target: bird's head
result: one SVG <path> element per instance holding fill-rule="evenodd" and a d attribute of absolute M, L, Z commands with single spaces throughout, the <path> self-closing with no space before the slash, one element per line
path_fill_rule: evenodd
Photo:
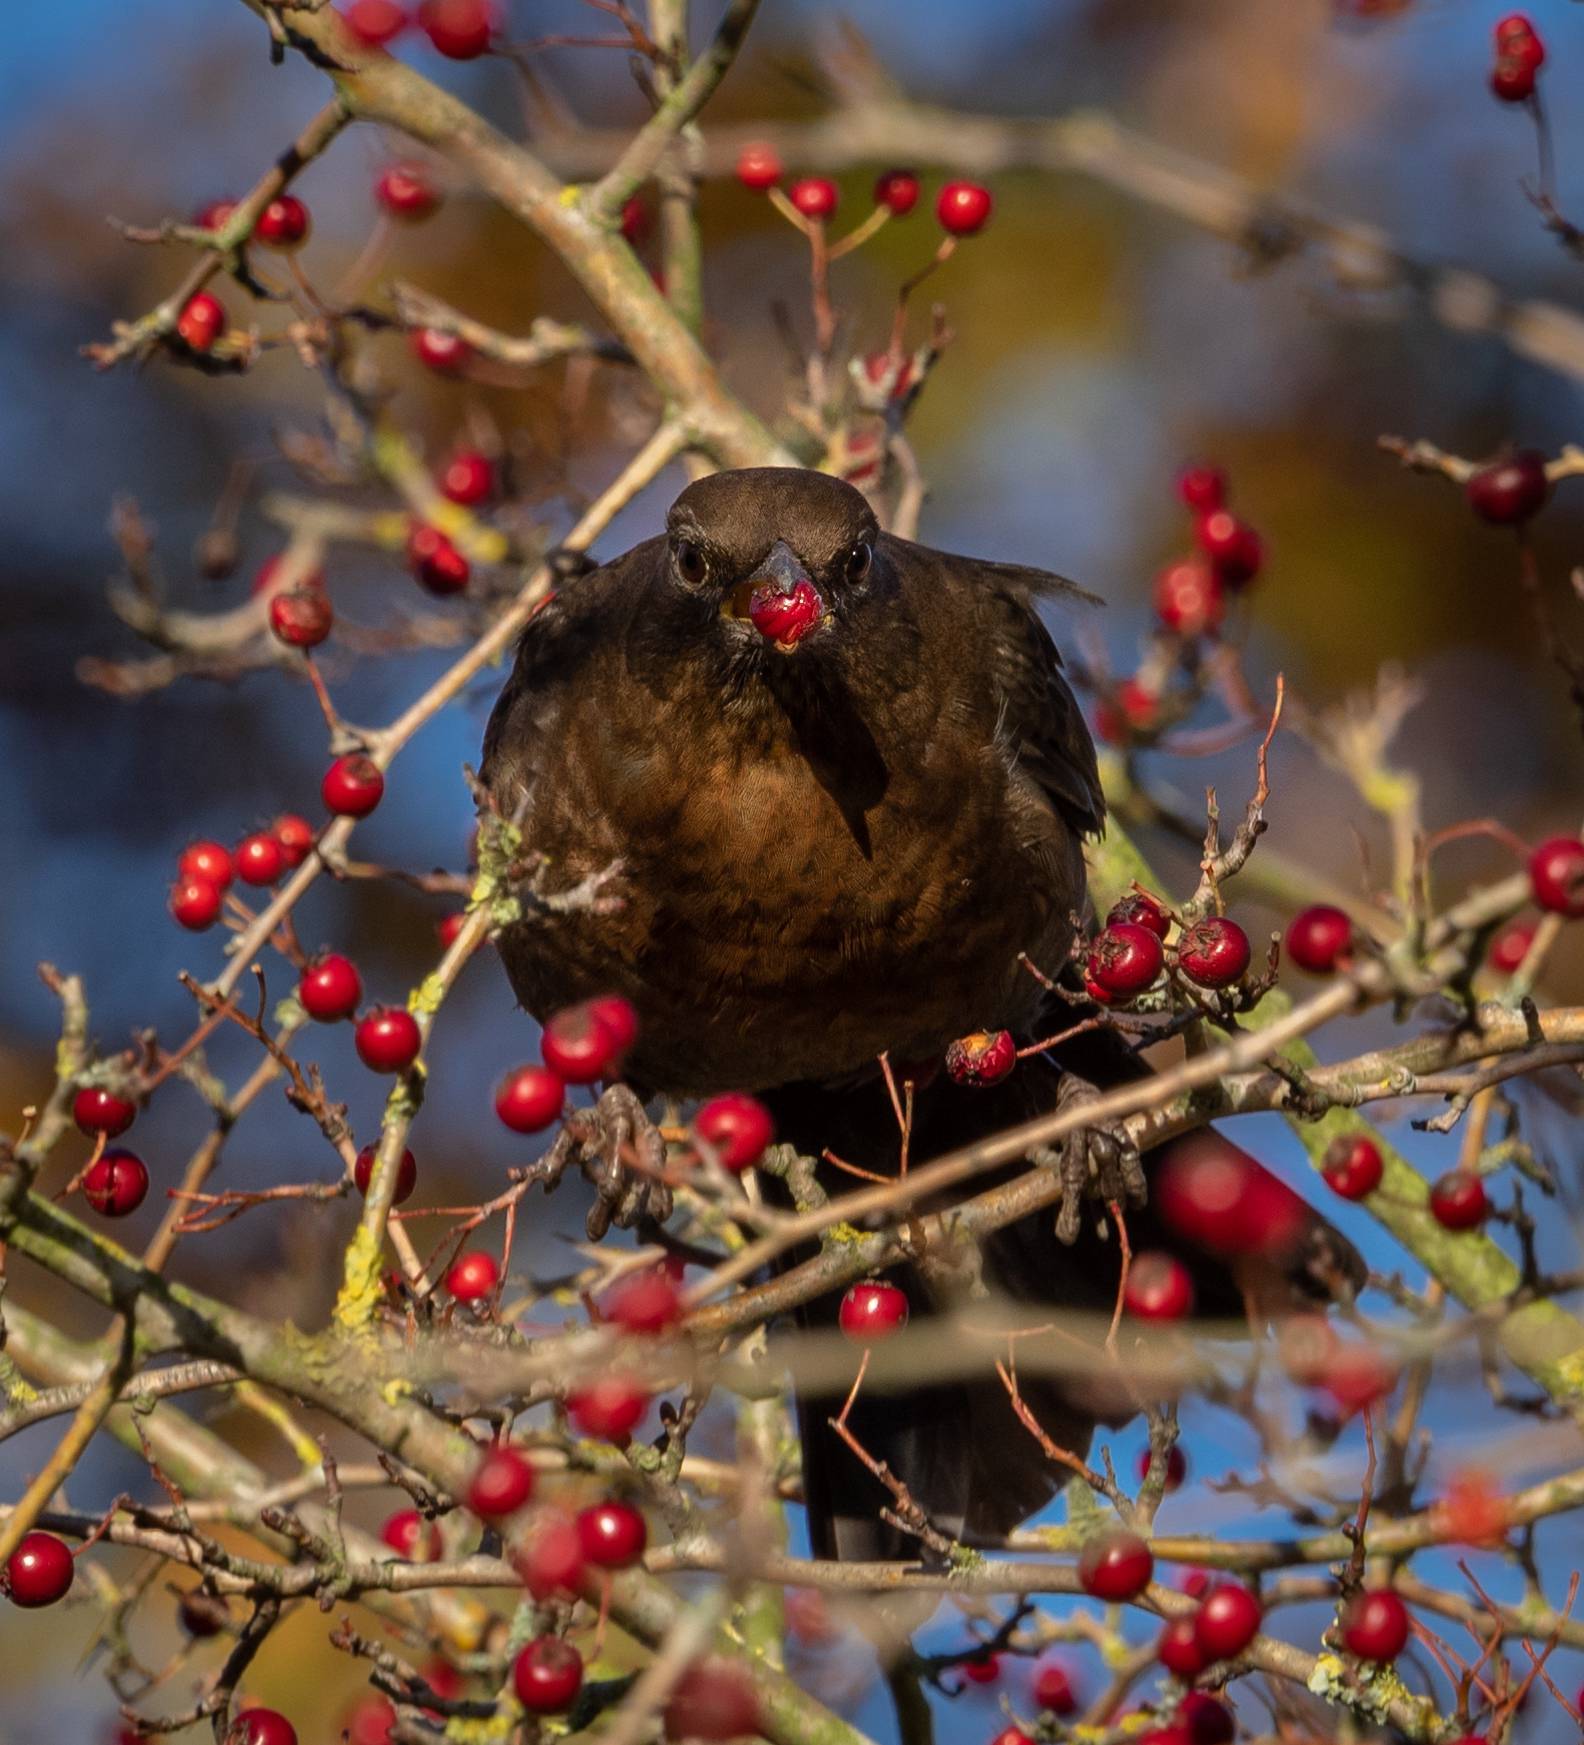
<path fill-rule="evenodd" d="M 863 494 L 835 477 L 795 468 L 756 468 L 713 474 L 691 485 L 674 502 L 667 520 L 669 585 L 708 610 L 723 636 L 739 645 L 766 647 L 786 656 L 833 635 L 873 586 L 879 525 Z"/>

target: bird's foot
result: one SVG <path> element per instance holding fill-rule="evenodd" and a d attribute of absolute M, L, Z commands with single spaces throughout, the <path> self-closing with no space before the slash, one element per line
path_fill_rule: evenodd
<path fill-rule="evenodd" d="M 1033 1155 L 1035 1160 L 1059 1171 L 1064 1191 L 1055 1229 L 1059 1240 L 1070 1245 L 1080 1232 L 1083 1203 L 1088 1199 L 1141 1207 L 1147 1200 L 1147 1188 L 1138 1149 L 1124 1122 L 1097 1121 L 1076 1127 L 1053 1147 L 1043 1147 Z M 1056 1106 L 1058 1113 L 1080 1108 L 1100 1098 L 1100 1092 L 1088 1081 L 1070 1072 L 1063 1074 L 1058 1087 Z"/>
<path fill-rule="evenodd" d="M 586 1230 L 591 1241 L 601 1241 L 612 1223 L 628 1229 L 642 1219 L 664 1224 L 672 1212 L 672 1193 L 664 1178 L 666 1158 L 664 1137 L 648 1115 L 640 1098 L 630 1087 L 619 1083 L 607 1086 L 592 1109 L 573 1112 L 539 1168 L 548 1187 L 553 1187 L 570 1164 L 576 1164 L 595 1190 L 595 1200 L 586 1217 Z"/>

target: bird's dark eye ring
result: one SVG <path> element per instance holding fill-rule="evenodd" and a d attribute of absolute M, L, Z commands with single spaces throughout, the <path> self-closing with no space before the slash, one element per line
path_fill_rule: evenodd
<path fill-rule="evenodd" d="M 865 579 L 871 567 L 873 554 L 871 545 L 865 541 L 860 541 L 850 550 L 845 563 L 845 579 L 851 583 L 859 583 Z"/>
<path fill-rule="evenodd" d="M 701 548 L 690 540 L 677 541 L 675 549 L 675 559 L 679 575 L 686 582 L 693 585 L 703 584 L 708 574 L 708 562 Z"/>

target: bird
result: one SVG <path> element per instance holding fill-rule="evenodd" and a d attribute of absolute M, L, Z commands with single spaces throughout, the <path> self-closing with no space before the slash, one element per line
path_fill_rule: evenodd
<path fill-rule="evenodd" d="M 661 534 L 565 583 L 528 623 L 487 728 L 479 777 L 493 809 L 521 829 L 543 897 L 500 933 L 500 955 L 518 1000 L 536 1018 L 609 993 L 633 1003 L 639 1032 L 594 1115 L 552 1147 L 551 1176 L 574 1155 L 596 1190 L 588 1230 L 664 1223 L 671 1197 L 657 1177 L 665 1152 L 643 1104 L 741 1090 L 763 1095 L 783 1140 L 817 1158 L 825 1148 L 874 1171 L 894 1166 L 897 1136 L 877 1061 L 934 1062 L 966 1032 L 1049 1035 L 1051 984 L 1066 978 L 1088 905 L 1084 843 L 1104 830 L 1105 806 L 1093 743 L 1039 602 L 1083 592 L 1047 569 L 946 553 L 883 530 L 863 493 L 834 476 L 792 467 L 710 473 L 679 493 Z M 870 1395 L 859 1404 L 863 1433 L 949 1534 L 1002 1532 L 1051 1497 L 1060 1478 L 990 1383 Z M 919 1094 L 912 1144 L 920 1161 L 1035 1115 L 1072 1107 L 1147 1069 L 1124 1042 L 1083 1037 L 1057 1059 L 1037 1055 L 989 1093 L 942 1082 Z M 996 1289 L 1014 1300 L 1102 1307 L 1115 1295 L 1116 1251 L 1069 1219 L 1063 1242 L 1047 1221 L 1026 1220 L 986 1241 L 983 1268 Z M 868 1476 L 831 1440 L 827 1399 L 800 1401 L 811 1536 L 819 1554 L 851 1558 L 905 1553 Z M 1095 1201 L 1150 1221 L 1145 1172 L 1125 1127 L 1093 1121 L 1066 1140 L 1062 1171 Z M 1317 1244 L 1330 1278 L 1357 1271 L 1315 1218 L 1281 1269 L 1296 1300 L 1308 1294 Z M 1043 1383 L 1032 1388 L 1060 1440 L 1083 1449 L 1099 1416 L 1093 1403 Z M 1242 1312 L 1242 1287 L 1218 1256 L 1191 1255 L 1210 1312 Z M 927 1268 L 906 1267 L 903 1287 L 922 1314 L 940 1308 Z M 594 881 L 608 901 L 554 902 Z M 829 1300 L 804 1312 L 809 1325 L 835 1320 Z M 622 1147 L 635 1147 L 645 1168 L 624 1168 Z M 828 1192 L 852 1184 L 822 1165 Z"/>

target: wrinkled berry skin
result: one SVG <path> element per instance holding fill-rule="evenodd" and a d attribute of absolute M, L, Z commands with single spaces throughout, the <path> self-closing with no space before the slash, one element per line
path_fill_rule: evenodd
<path fill-rule="evenodd" d="M 770 585 L 756 589 L 749 602 L 748 616 L 755 629 L 780 652 L 789 652 L 821 626 L 824 618 L 824 603 L 812 582 L 804 578 L 789 593 Z"/>
<path fill-rule="evenodd" d="M 1005 1078 L 1015 1068 L 1017 1057 L 1016 1044 L 1008 1031 L 1001 1030 L 993 1032 L 976 1032 L 952 1042 L 946 1050 L 945 1061 L 948 1074 L 958 1084 L 980 1087 L 992 1085 Z"/>

